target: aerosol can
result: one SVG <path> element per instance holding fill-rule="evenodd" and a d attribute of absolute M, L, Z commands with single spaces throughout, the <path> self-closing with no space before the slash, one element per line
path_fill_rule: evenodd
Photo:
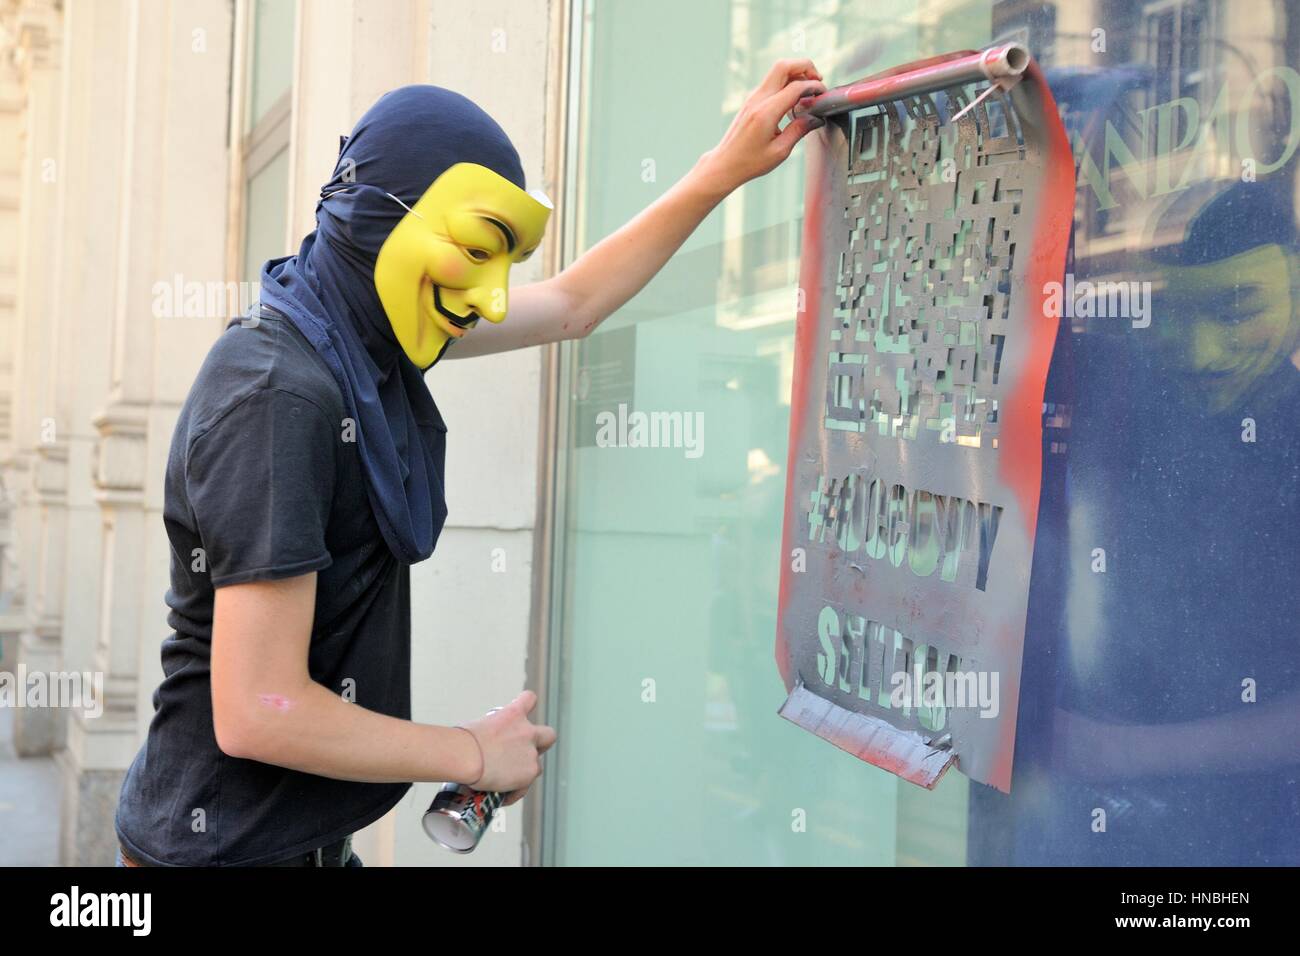
<path fill-rule="evenodd" d="M 476 848 L 496 812 L 502 805 L 503 795 L 497 792 L 478 791 L 464 784 L 446 783 L 440 789 L 422 820 L 423 827 L 428 836 L 441 846 L 458 853 L 470 853 Z"/>

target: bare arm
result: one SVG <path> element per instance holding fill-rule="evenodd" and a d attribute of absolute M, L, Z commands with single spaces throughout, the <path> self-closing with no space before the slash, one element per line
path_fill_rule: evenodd
<path fill-rule="evenodd" d="M 826 90 L 811 60 L 780 60 L 746 101 L 718 146 L 703 155 L 691 170 L 658 199 L 621 228 L 607 236 L 555 277 L 511 291 L 507 318 L 501 324 L 483 323 L 446 353 L 450 358 L 469 357 L 585 336 L 644 287 L 718 203 L 742 183 L 769 172 L 787 158 L 800 137 L 823 123 L 806 115 L 780 129 L 780 120 L 802 97 Z"/>
<path fill-rule="evenodd" d="M 515 790 L 527 787 L 540 771 L 536 757 L 554 742 L 554 730 L 530 724 L 526 716 L 537 700 L 529 691 L 499 713 L 468 725 L 471 730 L 421 724 L 380 714 L 349 702 L 310 678 L 307 663 L 318 575 L 313 573 L 292 578 L 222 587 L 215 592 L 211 671 L 214 729 L 219 747 L 225 754 L 338 779 L 368 782 L 450 781 L 479 784 L 483 789 Z"/>

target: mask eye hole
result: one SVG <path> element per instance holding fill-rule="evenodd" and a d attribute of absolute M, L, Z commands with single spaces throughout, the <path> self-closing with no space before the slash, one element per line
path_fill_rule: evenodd
<path fill-rule="evenodd" d="M 484 249 L 466 247 L 465 250 L 466 254 L 473 260 L 477 262 L 484 262 L 491 258 L 491 254 Z"/>

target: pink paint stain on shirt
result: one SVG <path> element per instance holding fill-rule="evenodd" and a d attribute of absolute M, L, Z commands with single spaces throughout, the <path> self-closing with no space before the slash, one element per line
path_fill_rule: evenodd
<path fill-rule="evenodd" d="M 258 697 L 260 703 L 265 706 L 273 708 L 280 711 L 288 711 L 293 705 L 290 699 L 281 695 L 269 694 L 263 694 Z"/>

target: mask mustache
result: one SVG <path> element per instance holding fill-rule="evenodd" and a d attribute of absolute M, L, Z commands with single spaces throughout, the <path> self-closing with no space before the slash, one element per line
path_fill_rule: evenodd
<path fill-rule="evenodd" d="M 476 324 L 479 318 L 478 313 L 472 312 L 467 316 L 463 317 L 458 316 L 445 307 L 441 301 L 440 288 L 435 282 L 433 286 L 435 307 L 450 323 L 463 330 L 468 330 Z"/>

